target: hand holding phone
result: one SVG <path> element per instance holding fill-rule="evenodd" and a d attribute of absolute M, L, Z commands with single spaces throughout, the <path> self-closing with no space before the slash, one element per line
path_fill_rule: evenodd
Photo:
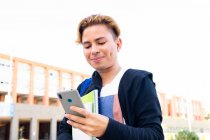
<path fill-rule="evenodd" d="M 75 115 L 77 116 L 84 117 L 84 116 L 78 113 L 71 110 L 70 107 L 71 106 L 76 106 L 81 108 L 85 108 L 80 97 L 78 90 L 73 90 L 73 89 L 71 90 L 58 92 L 57 94 L 60 101 L 65 111 L 65 113 Z"/>

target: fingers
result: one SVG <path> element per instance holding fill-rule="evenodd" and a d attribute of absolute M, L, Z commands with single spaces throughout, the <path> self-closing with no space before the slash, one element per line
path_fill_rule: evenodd
<path fill-rule="evenodd" d="M 103 135 L 105 132 L 108 125 L 109 119 L 108 117 L 98 114 L 89 113 L 89 112 L 84 109 L 76 107 L 71 107 L 71 111 L 72 110 L 79 113 L 84 116 L 85 116 L 85 118 L 69 114 L 65 114 L 65 117 L 69 119 L 67 122 L 69 124 L 73 127 L 79 129 L 85 133 L 91 136 L 99 137 Z"/>
<path fill-rule="evenodd" d="M 64 116 L 70 120 L 81 124 L 86 124 L 86 119 L 85 119 L 82 117 L 77 116 L 70 114 L 65 114 Z M 73 106 L 70 108 L 73 112 L 74 111 L 82 115 L 86 118 L 91 114 L 85 110 L 85 109 Z"/>
<path fill-rule="evenodd" d="M 71 125 L 72 127 L 82 129 L 83 128 L 84 130 L 85 125 L 72 121 L 68 120 L 67 123 Z"/>
<path fill-rule="evenodd" d="M 86 112 L 86 109 L 77 107 L 75 106 L 71 106 L 70 108 L 71 110 L 76 112 L 86 117 L 90 114 L 87 110 Z"/>
<path fill-rule="evenodd" d="M 84 118 L 82 117 L 77 116 L 69 114 L 65 114 L 64 116 L 70 120 L 81 124 L 86 124 L 86 122 Z M 67 123 L 68 123 L 68 122 L 67 121 Z"/>
<path fill-rule="evenodd" d="M 94 114 L 87 111 L 85 109 L 73 106 L 70 109 L 86 117 L 81 117 L 70 114 L 65 114 L 65 117 L 69 119 L 68 120 L 67 123 L 71 125 L 72 127 L 77 128 L 89 135 L 92 136 L 98 137 L 102 136 L 105 132 L 108 125 L 109 119 L 108 117 L 98 114 Z"/>
<path fill-rule="evenodd" d="M 67 120 L 69 121 L 66 122 L 72 126 L 72 127 L 80 129 L 82 131 L 87 134 L 91 136 L 93 136 L 93 132 L 95 132 L 93 128 L 90 127 L 76 122 L 72 121 Z"/>

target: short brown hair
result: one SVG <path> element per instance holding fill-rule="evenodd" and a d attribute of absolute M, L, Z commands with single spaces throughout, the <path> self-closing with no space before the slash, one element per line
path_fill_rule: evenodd
<path fill-rule="evenodd" d="M 105 25 L 110 29 L 111 29 L 116 36 L 117 37 L 121 36 L 120 35 L 120 29 L 119 27 L 113 18 L 109 16 L 97 14 L 98 15 L 92 15 L 85 18 L 80 22 L 77 30 L 77 38 L 76 43 L 80 44 L 81 42 L 82 44 L 82 36 L 85 29 L 90 26 L 95 25 L 101 24 Z"/>

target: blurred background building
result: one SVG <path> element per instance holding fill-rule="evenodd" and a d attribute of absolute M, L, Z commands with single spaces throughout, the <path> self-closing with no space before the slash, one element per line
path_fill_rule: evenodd
<path fill-rule="evenodd" d="M 4 54 L 0 54 L 0 140 L 12 140 L 23 139 L 38 140 L 36 139 L 45 140 L 56 140 L 56 136 L 59 124 L 64 115 L 64 111 L 59 102 L 56 93 L 60 90 L 65 90 L 77 87 L 80 82 L 91 75 L 85 74 L 44 64 L 23 59 Z M 170 137 L 181 129 L 189 129 L 190 131 L 194 131 L 199 134 L 202 139 L 206 139 L 205 134 L 210 134 L 210 122 L 205 118 L 209 112 L 206 108 L 202 106 L 202 102 L 194 100 L 189 100 L 179 96 L 174 96 L 164 93 L 158 92 L 158 96 L 160 101 L 163 115 L 163 126 L 166 139 Z"/>

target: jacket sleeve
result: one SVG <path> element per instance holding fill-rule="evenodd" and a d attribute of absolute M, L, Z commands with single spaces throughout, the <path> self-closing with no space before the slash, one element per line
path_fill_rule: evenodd
<path fill-rule="evenodd" d="M 162 129 L 161 125 L 162 119 L 162 115 L 160 105 L 157 96 L 154 83 L 148 75 L 141 80 L 137 80 L 140 78 L 135 78 L 131 82 L 129 81 L 124 80 L 126 84 L 127 85 L 122 85 L 127 87 L 121 88 L 125 91 L 119 90 L 119 92 L 128 92 L 128 94 L 123 94 L 123 99 L 124 99 L 122 104 L 121 102 L 121 107 L 123 111 L 124 109 L 125 114 L 123 114 L 126 124 L 126 125 L 118 122 L 112 119 L 109 119 L 109 121 L 108 126 L 105 133 L 100 139 L 101 140 L 164 140 L 163 130 Z"/>
<path fill-rule="evenodd" d="M 57 140 L 72 140 L 72 127 L 68 124 L 67 123 L 67 118 L 66 120 L 65 116 L 61 122 L 60 121 L 59 128 L 57 136 Z"/>

